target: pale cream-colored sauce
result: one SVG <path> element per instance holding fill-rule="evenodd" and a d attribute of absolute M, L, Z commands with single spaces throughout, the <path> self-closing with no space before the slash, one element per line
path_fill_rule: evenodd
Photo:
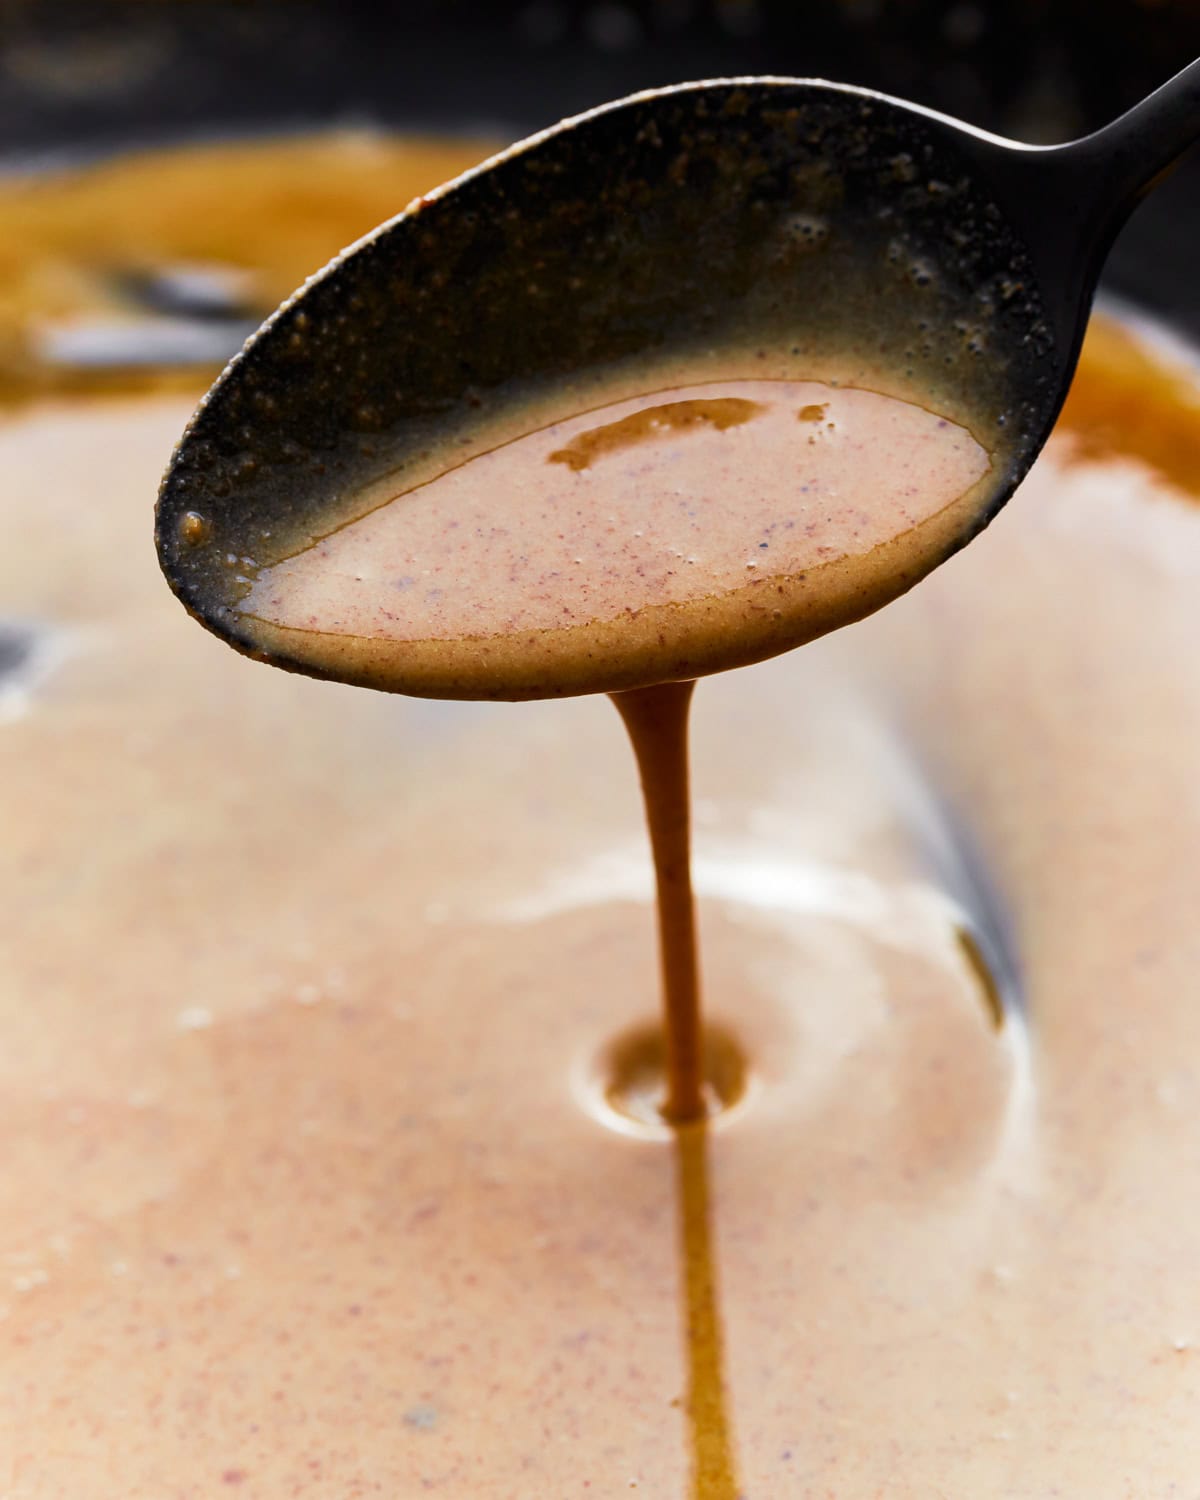
<path fill-rule="evenodd" d="M 632 768 L 612 708 L 595 700 L 518 707 L 434 706 L 263 672 L 197 631 L 161 587 L 147 533 L 147 498 L 188 406 L 174 400 L 91 409 L 43 406 L 0 427 L 6 533 L 0 580 L 11 613 L 49 623 L 60 651 L 0 730 L 4 857 L 0 1219 L 0 1476 L 15 1497 L 201 1494 L 420 1494 L 688 1494 L 693 1483 L 671 1142 L 612 1113 L 603 1098 L 603 1057 L 657 1008 L 648 865 Z M 787 660 L 707 683 L 696 710 L 697 866 L 709 1006 L 752 1061 L 747 1093 L 711 1133 L 709 1198 L 728 1440 L 746 1494 L 1142 1496 L 1191 1482 L 1199 1372 L 1199 1019 L 1191 999 L 1200 839 L 1193 784 L 1200 725 L 1200 511 L 1132 458 L 1077 462 L 1060 439 L 989 533 L 886 614 Z M 1028 1014 L 997 1033 L 954 933 L 973 908 L 937 871 L 934 798 L 953 801 L 1010 923 Z"/>
<path fill-rule="evenodd" d="M 462 1500 L 538 1495 L 838 1496 L 838 1500 L 1181 1495 L 1192 1481 L 1200 1360 L 1197 956 L 1200 526 L 1194 380 L 1163 369 L 1107 327 L 1093 337 L 1061 436 L 990 531 L 887 613 L 788 659 L 706 683 L 696 710 L 697 879 L 724 1116 L 675 1144 L 639 1090 L 658 1008 L 649 865 L 633 770 L 615 714 L 598 700 L 514 707 L 428 705 L 262 671 L 201 634 L 165 593 L 149 537 L 150 496 L 194 398 L 36 407 L 0 419 L 3 626 L 37 626 L 28 662 L 0 683 L 0 1492 L 9 1500 L 441 1493 Z M 55 185 L 3 185 L 27 270 L 3 291 L 23 319 L 96 302 L 81 271 L 100 224 L 132 249 L 256 264 L 291 253 L 303 209 L 302 270 L 460 162 L 339 145 L 321 172 L 307 142 L 279 173 L 279 145 L 138 163 Z M 999 1029 L 960 929 L 990 927 L 955 834 L 992 886 L 1026 1009 Z M 223 212 L 179 209 L 218 188 Z"/>
<path fill-rule="evenodd" d="M 574 657 L 641 653 L 645 621 L 664 670 L 674 673 L 677 654 L 693 648 L 696 673 L 710 668 L 706 653 L 691 642 L 691 605 L 720 611 L 725 635 L 754 634 L 744 615 L 766 614 L 790 645 L 863 612 L 861 597 L 932 567 L 987 500 L 988 454 L 967 429 L 913 403 L 862 389 L 786 380 L 734 380 L 657 390 L 555 422 L 455 466 L 418 488 L 376 499 L 368 513 L 258 573 L 239 607 L 252 638 L 323 670 L 371 674 L 375 685 L 422 689 L 412 647 L 436 642 L 437 670 L 448 680 L 506 681 L 509 657 L 538 656 L 550 693 L 557 668 L 571 685 L 580 672 Z M 589 627 L 627 621 L 630 630 L 598 645 Z M 901 551 L 881 567 L 878 553 L 890 544 Z"/>

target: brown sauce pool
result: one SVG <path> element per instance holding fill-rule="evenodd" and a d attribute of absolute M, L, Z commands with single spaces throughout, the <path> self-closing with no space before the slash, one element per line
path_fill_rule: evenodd
<path fill-rule="evenodd" d="M 672 1136 L 638 1100 L 657 999 L 647 863 L 633 780 L 610 709 L 591 700 L 518 706 L 422 704 L 262 671 L 197 632 L 162 588 L 147 535 L 151 495 L 193 397 L 29 404 L 3 417 L 6 640 L 23 630 L 22 666 L 0 681 L 6 987 L 1 997 L 0 1478 L 13 1496 L 431 1494 L 492 1500 L 511 1494 L 931 1496 L 1170 1494 L 1193 1474 L 1200 1214 L 1194 1213 L 1200 1036 L 1190 995 L 1200 842 L 1192 786 L 1200 730 L 1197 473 L 1186 457 L 1197 387 L 1116 330 L 1093 336 L 1062 432 L 990 532 L 886 613 L 779 662 L 708 682 L 695 709 L 696 879 L 723 1115 Z M 1002 1028 L 962 932 L 1011 978 Z"/>

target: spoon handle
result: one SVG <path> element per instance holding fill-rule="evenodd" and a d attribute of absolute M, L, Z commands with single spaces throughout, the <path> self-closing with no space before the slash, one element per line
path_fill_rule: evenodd
<path fill-rule="evenodd" d="M 1032 146 L 979 136 L 980 166 L 985 169 L 1012 223 L 1025 232 L 1046 298 L 1045 314 L 1068 370 L 1072 368 L 1080 346 L 1097 280 L 1114 238 L 1141 197 L 1170 171 L 1184 151 L 1200 138 L 1200 63 L 1198 59 L 1116 121 L 1081 139 L 1058 146 Z"/>
<path fill-rule="evenodd" d="M 1092 177 L 1105 215 L 1119 225 L 1137 203 L 1175 165 L 1182 153 L 1200 137 L 1200 58 L 1115 121 L 1083 139 L 1058 149 Z"/>

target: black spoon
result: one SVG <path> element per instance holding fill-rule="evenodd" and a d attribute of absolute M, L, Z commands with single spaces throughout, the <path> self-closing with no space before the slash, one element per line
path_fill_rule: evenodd
<path fill-rule="evenodd" d="M 891 369 L 899 386 L 922 392 L 937 410 L 955 409 L 993 453 L 994 479 L 985 505 L 949 548 L 962 545 L 1007 500 L 1049 435 L 1073 374 L 1100 267 L 1116 232 L 1133 206 L 1200 133 L 1200 61 L 1110 126 L 1076 143 L 1044 149 L 1010 142 L 902 101 L 837 84 L 764 78 L 690 84 L 636 96 L 567 121 L 516 146 L 406 210 L 333 261 L 275 313 L 216 382 L 183 436 L 161 488 L 156 533 L 161 564 L 172 588 L 196 618 L 239 649 L 289 668 L 436 695 L 514 697 L 632 687 L 650 680 L 607 664 L 555 688 L 522 670 L 440 682 L 380 680 L 357 666 L 307 658 L 304 643 L 267 649 L 243 603 L 254 575 L 363 513 L 362 491 L 386 476 L 396 493 L 419 481 L 430 450 L 486 430 L 515 408 L 570 416 L 621 373 L 653 357 L 785 341 L 801 370 L 832 358 Z M 690 650 L 688 676 L 772 654 L 806 637 L 782 632 L 739 650 L 714 640 Z M 948 554 L 944 545 L 895 583 L 898 593 Z M 884 602 L 878 598 L 847 602 L 835 625 Z"/>

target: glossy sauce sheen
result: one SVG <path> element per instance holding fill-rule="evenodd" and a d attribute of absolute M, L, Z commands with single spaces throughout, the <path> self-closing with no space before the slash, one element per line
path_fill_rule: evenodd
<path fill-rule="evenodd" d="M 706 683 L 696 708 L 697 876 L 710 1011 L 749 1062 L 718 1125 L 672 1134 L 615 1108 L 611 1084 L 656 1014 L 649 867 L 630 762 L 607 704 L 431 705 L 263 671 L 205 637 L 166 594 L 146 542 L 147 502 L 193 398 L 33 406 L 0 420 L 0 597 L 0 902 L 0 1141 L 0 1492 L 22 1500 L 336 1496 L 786 1497 L 1127 1500 L 1189 1493 L 1200 1376 L 1200 1014 L 1194 1001 L 1200 853 L 1194 770 L 1200 743 L 1200 472 L 1194 456 L 1198 385 L 1103 328 L 1090 343 L 1064 429 L 990 531 L 887 614 L 780 662 Z M 990 991 L 960 937 L 978 932 L 1002 982 Z M 261 220 L 286 225 L 270 198 L 271 150 L 263 149 Z"/>
<path fill-rule="evenodd" d="M 540 696 L 699 674 L 799 643 L 877 607 L 937 563 L 971 525 L 987 498 L 988 454 L 966 429 L 915 404 L 868 390 L 801 381 L 741 380 L 655 391 L 579 414 L 494 448 L 397 497 L 379 486 L 367 514 L 257 574 L 241 599 L 242 626 L 255 644 L 303 666 L 385 688 L 450 696 Z"/>
<path fill-rule="evenodd" d="M 691 864 L 691 806 L 689 764 L 689 718 L 694 682 L 661 684 L 614 695 L 637 760 L 655 869 L 656 905 L 664 1014 L 664 1088 L 657 1106 L 664 1118 L 675 1123 L 703 1119 L 710 1110 L 706 1097 L 699 961 Z"/>

